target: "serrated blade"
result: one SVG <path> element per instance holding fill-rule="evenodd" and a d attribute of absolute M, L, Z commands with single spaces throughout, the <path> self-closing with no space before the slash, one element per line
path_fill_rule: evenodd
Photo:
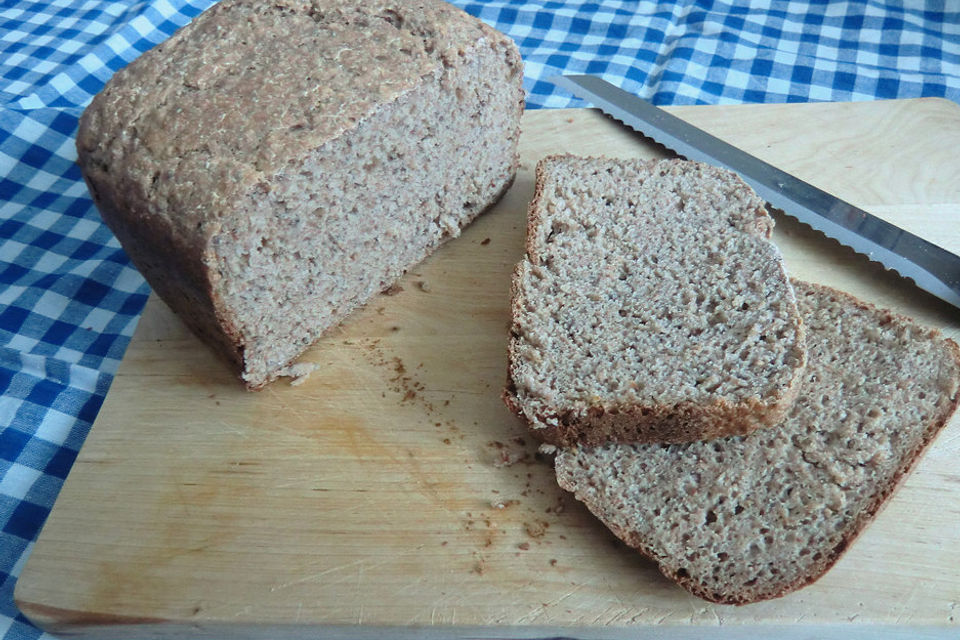
<path fill-rule="evenodd" d="M 789 174 L 656 107 L 648 102 L 597 77 L 586 75 L 567 75 L 550 78 L 553 83 L 592 103 L 605 113 L 689 159 L 705 162 L 735 171 L 770 204 L 914 282 L 920 288 L 960 309 L 960 257 L 926 240 L 908 232 Z"/>

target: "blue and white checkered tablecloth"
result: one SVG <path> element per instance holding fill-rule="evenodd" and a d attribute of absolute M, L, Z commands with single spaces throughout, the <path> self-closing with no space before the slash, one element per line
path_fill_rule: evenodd
<path fill-rule="evenodd" d="M 15 610 L 12 598 L 15 581 L 99 408 L 147 297 L 148 289 L 97 215 L 75 165 L 74 136 L 78 115 L 111 75 L 212 4 L 210 0 L 0 0 L 0 390 L 0 632 L 7 640 L 46 637 Z M 571 1 L 516 1 L 462 2 L 455 3 L 516 39 L 525 60 L 529 108 L 583 105 L 545 80 L 562 71 L 598 74 L 660 104 L 862 100 L 938 96 L 960 102 L 960 5 L 946 0 L 906 3 L 895 0 L 825 0 L 753 2 L 749 0 Z"/>

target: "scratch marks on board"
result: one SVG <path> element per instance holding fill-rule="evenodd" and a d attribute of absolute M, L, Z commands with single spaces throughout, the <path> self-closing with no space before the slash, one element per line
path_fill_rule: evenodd
<path fill-rule="evenodd" d="M 319 582 L 323 579 L 327 579 L 332 583 L 341 583 L 355 577 L 357 590 L 361 589 L 363 570 L 376 568 L 386 564 L 390 560 L 383 560 L 376 562 L 360 559 L 326 568 L 322 570 L 291 580 L 278 583 L 269 587 L 270 593 L 294 587 L 301 584 Z M 355 568 L 357 573 L 350 571 Z M 348 571 L 348 575 L 341 575 Z"/>

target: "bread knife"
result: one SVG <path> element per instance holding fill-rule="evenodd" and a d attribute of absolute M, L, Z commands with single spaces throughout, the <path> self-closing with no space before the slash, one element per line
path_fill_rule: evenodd
<path fill-rule="evenodd" d="M 730 169 L 739 174 L 757 193 L 774 207 L 905 277 L 911 279 L 918 287 L 960 309 L 960 257 L 797 178 L 739 149 L 596 76 L 584 75 L 564 75 L 550 78 L 551 82 L 592 103 L 607 115 L 687 158 Z"/>

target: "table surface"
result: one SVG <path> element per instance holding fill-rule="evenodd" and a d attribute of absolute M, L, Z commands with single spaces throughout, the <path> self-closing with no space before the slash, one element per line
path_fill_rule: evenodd
<path fill-rule="evenodd" d="M 0 633 L 11 640 L 43 636 L 17 612 L 11 600 L 15 581 L 103 400 L 150 291 L 93 209 L 74 162 L 73 138 L 79 113 L 110 75 L 212 4 L 209 0 L 147 0 L 142 2 L 90 0 L 15 1 L 0 6 L 0 388 Z M 681 0 L 653 2 L 462 2 L 455 3 L 516 39 L 525 60 L 528 108 L 584 106 L 548 81 L 549 76 L 562 72 L 596 73 L 660 104 L 720 104 L 746 102 L 844 101 L 937 96 L 960 102 L 960 11 L 909 9 L 866 0 L 789 3 L 789 8 L 757 9 L 747 0 L 691 4 Z"/>

